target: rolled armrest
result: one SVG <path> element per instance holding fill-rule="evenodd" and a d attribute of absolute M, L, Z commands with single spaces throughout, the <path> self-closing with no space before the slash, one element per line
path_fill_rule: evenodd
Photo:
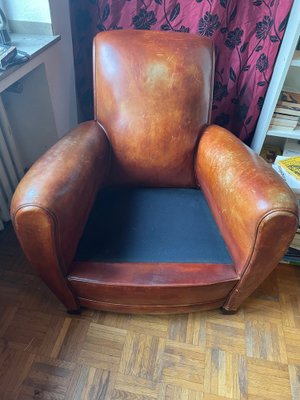
<path fill-rule="evenodd" d="M 109 165 L 109 143 L 103 130 L 94 120 L 82 124 L 65 136 L 40 158 L 30 169 L 20 183 L 13 197 L 11 207 L 11 215 L 14 226 L 23 250 L 33 266 L 56 294 L 60 297 L 66 289 L 61 278 L 67 273 L 68 267 L 73 258 L 86 221 L 100 185 L 105 180 Z"/>
<path fill-rule="evenodd" d="M 294 194 L 277 173 L 260 157 L 228 131 L 215 125 L 206 128 L 200 140 L 195 161 L 195 171 L 198 183 L 204 193 L 234 262 L 240 281 L 224 307 L 228 309 L 237 309 L 241 303 L 267 276 L 276 266 L 284 254 L 294 236 L 298 223 L 298 213 L 297 204 Z"/>

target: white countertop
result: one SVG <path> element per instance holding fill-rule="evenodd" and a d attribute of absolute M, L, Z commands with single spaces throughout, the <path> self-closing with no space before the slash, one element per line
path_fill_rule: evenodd
<path fill-rule="evenodd" d="M 5 78 L 13 72 L 20 68 L 25 64 L 31 61 L 35 57 L 50 46 L 60 40 L 60 35 L 52 36 L 32 34 L 18 34 L 12 33 L 10 34 L 12 41 L 11 45 L 17 47 L 17 49 L 25 52 L 29 54 L 31 58 L 25 63 L 13 66 L 4 71 L 0 71 L 0 81 Z"/>

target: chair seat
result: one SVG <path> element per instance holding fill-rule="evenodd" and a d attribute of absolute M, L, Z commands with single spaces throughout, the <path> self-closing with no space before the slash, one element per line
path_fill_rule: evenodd
<path fill-rule="evenodd" d="M 100 262 L 131 262 L 198 263 L 221 264 L 232 264 L 231 258 L 202 192 L 198 189 L 150 188 L 109 188 L 100 191 L 92 211 L 80 242 L 75 260 L 79 261 Z"/>
<path fill-rule="evenodd" d="M 85 228 L 76 257 L 67 278 L 81 305 L 108 311 L 129 312 L 181 312 L 220 307 L 228 294 L 237 283 L 238 277 L 224 242 L 212 216 L 203 194 L 197 189 L 109 188 L 100 192 Z"/>

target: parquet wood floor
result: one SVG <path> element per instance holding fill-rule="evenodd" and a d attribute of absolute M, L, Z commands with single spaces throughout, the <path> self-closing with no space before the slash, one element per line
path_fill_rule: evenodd
<path fill-rule="evenodd" d="M 70 316 L 33 272 L 24 258 L 10 227 L 0 237 L 0 400 L 7 400 L 221 400 L 232 399 L 269 400 L 300 399 L 300 268 L 281 265 L 235 315 L 224 316 L 218 310 L 180 315 L 125 315 L 85 310 L 81 316 Z"/>

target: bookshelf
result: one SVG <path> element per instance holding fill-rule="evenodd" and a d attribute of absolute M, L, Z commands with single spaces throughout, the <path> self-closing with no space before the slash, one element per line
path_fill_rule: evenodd
<path fill-rule="evenodd" d="M 300 67 L 300 50 L 296 50 L 294 54 L 293 58 L 291 62 L 291 66 L 293 66 Z"/>
<path fill-rule="evenodd" d="M 294 130 L 274 129 L 270 129 L 270 125 L 276 105 L 282 90 L 292 91 L 300 94 L 300 50 L 295 50 L 300 37 L 300 0 L 294 0 L 291 12 L 284 37 L 277 58 L 270 83 L 261 112 L 252 142 L 251 147 L 255 152 L 260 153 L 264 144 L 274 144 L 283 148 L 286 139 L 296 139 L 300 140 L 300 124 Z"/>

